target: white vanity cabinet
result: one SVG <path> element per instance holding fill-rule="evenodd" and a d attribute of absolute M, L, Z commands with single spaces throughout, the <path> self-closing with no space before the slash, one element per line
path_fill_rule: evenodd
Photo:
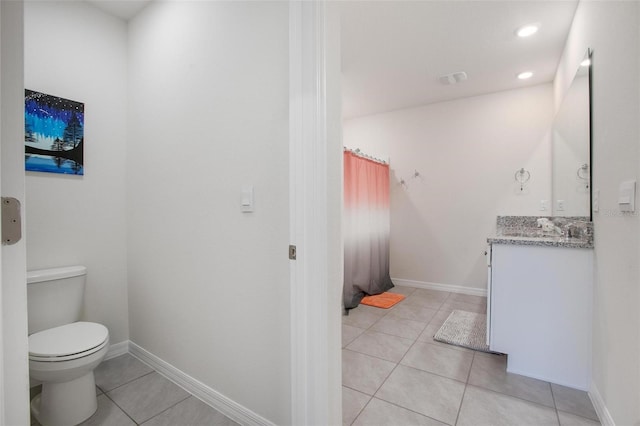
<path fill-rule="evenodd" d="M 490 350 L 508 354 L 507 371 L 587 391 L 590 385 L 592 320 L 593 266 L 592 249 L 533 245 L 523 245 L 492 243 L 490 252 L 489 301 L 488 321 Z"/>

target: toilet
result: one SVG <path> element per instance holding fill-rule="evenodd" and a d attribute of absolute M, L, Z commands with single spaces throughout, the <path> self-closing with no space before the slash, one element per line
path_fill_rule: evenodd
<path fill-rule="evenodd" d="M 105 357 L 109 348 L 109 332 L 105 326 L 97 323 L 79 321 L 82 311 L 86 271 L 85 266 L 72 266 L 51 269 L 27 271 L 28 326 L 29 336 L 29 369 L 30 379 L 42 383 L 42 392 L 31 401 L 31 410 L 35 418 L 44 426 L 66 426 L 77 425 L 94 414 L 97 409 L 97 404 L 94 375 L 93 371 Z"/>

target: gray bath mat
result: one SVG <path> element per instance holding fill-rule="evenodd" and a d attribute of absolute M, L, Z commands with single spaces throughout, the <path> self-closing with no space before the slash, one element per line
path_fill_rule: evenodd
<path fill-rule="evenodd" d="M 482 314 L 458 310 L 454 310 L 434 336 L 434 340 L 479 351 L 487 352 L 491 352 L 486 344 L 486 315 Z"/>

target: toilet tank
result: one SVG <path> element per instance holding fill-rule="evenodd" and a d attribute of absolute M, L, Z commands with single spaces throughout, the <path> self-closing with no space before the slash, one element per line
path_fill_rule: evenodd
<path fill-rule="evenodd" d="M 79 321 L 82 311 L 86 271 L 85 266 L 69 266 L 57 268 L 27 271 L 28 334 L 31 334 L 46 329 Z"/>

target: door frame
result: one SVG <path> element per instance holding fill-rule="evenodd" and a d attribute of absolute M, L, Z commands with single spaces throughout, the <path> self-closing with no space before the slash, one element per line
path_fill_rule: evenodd
<path fill-rule="evenodd" d="M 2 195 L 16 198 L 22 203 L 22 240 L 13 245 L 1 246 L 0 285 L 0 365 L 2 376 L 0 390 L 0 424 L 29 424 L 29 394 L 27 316 L 26 257 L 24 207 L 25 183 L 24 164 L 24 66 L 23 27 L 24 5 L 22 0 L 0 1 L 0 107 L 1 130 L 0 135 L 0 181 Z"/>
<path fill-rule="evenodd" d="M 290 261 L 291 311 L 291 424 L 320 425 L 341 423 L 341 406 L 329 395 L 337 393 L 335 376 L 341 376 L 340 368 L 331 370 L 330 350 L 339 336 L 331 326 L 333 318 L 330 304 L 328 244 L 327 169 L 326 52 L 326 5 L 324 1 L 307 2 L 291 0 L 289 4 L 290 90 L 290 229 L 291 243 L 297 246 L 297 259 Z M 28 424 L 28 404 L 15 403 L 23 400 L 28 402 L 28 364 L 26 360 L 26 334 L 17 341 L 17 337 L 26 326 L 26 290 L 6 292 L 8 281 L 23 282 L 26 268 L 26 249 L 24 241 L 11 248 L 11 266 L 6 263 L 4 247 L 0 271 L 0 370 L 3 379 L 0 383 L 0 424 L 15 422 Z M 13 79 L 1 85 L 22 86 L 23 67 L 21 61 L 8 60 L 4 51 L 22 50 L 23 2 L 18 0 L 11 2 L 1 2 L 3 7 L 0 13 L 0 38 L 3 53 L 0 62 L 3 78 Z M 24 173 L 18 173 L 14 167 L 3 167 L 0 181 L 4 190 L 8 183 L 18 188 L 17 198 L 24 200 Z M 8 138 L 1 137 L 3 166 L 9 161 L 5 152 L 9 144 Z M 13 128 L 15 132 L 23 132 L 18 120 Z M 7 379 L 7 371 L 18 381 Z M 9 393 L 5 392 L 8 383 L 13 390 Z M 4 309 L 10 304 L 19 309 Z M 7 332 L 4 327 L 10 324 L 12 328 Z M 13 5 L 12 9 L 5 9 L 4 5 Z M 5 25 L 9 20 L 13 21 L 13 25 Z"/>
<path fill-rule="evenodd" d="M 342 154 L 342 143 L 334 138 L 330 142 L 327 137 L 334 122 L 335 111 L 327 111 L 327 85 L 328 71 L 327 54 L 328 42 L 327 5 L 325 1 L 307 1 L 291 0 L 289 4 L 290 112 L 289 116 L 290 156 L 290 228 L 291 244 L 297 245 L 297 259 L 290 261 L 291 379 L 291 423 L 297 425 L 318 425 L 341 424 L 340 304 L 341 282 L 337 283 L 330 270 L 341 270 L 341 255 L 333 249 L 342 242 L 330 241 L 327 236 L 339 234 L 341 205 L 339 180 L 334 175 Z"/>

